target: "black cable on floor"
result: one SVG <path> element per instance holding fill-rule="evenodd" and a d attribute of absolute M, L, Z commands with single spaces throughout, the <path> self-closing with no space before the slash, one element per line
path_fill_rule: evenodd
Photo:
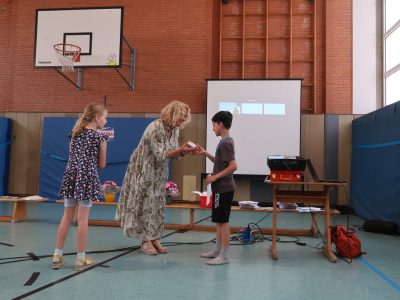
<path fill-rule="evenodd" d="M 0 242 L 0 245 L 2 245 L 10 247 L 14 247 L 14 245 L 2 242 Z"/>
<path fill-rule="evenodd" d="M 0 265 L 3 264 L 7 264 L 15 262 L 19 262 L 33 260 L 38 260 L 42 258 L 48 258 L 53 256 L 52 254 L 44 255 L 36 255 L 31 252 L 26 254 L 28 255 L 26 256 L 20 256 L 14 257 L 0 258 L 0 261 L 3 260 L 12 260 L 14 261 L 0 262 Z M 136 250 L 140 248 L 140 246 L 133 246 L 131 247 L 127 247 L 108 250 L 104 250 L 86 251 L 87 254 L 95 254 L 108 253 L 124 251 L 131 250 Z M 170 242 L 171 246 L 188 244 L 191 245 L 199 245 L 209 243 L 215 240 L 215 237 L 214 239 L 204 242 L 184 243 L 180 243 Z M 194 223 L 195 224 L 197 224 L 211 218 L 211 216 L 208 216 Z M 169 236 L 175 233 L 179 232 L 179 230 L 177 230 L 163 236 L 162 238 L 168 237 Z M 62 254 L 65 256 L 76 255 L 76 252 L 71 252 L 67 253 Z"/>
<path fill-rule="evenodd" d="M 256 227 L 257 229 L 252 239 L 250 237 L 250 242 L 243 242 L 240 237 L 240 233 L 236 235 L 232 235 L 231 237 L 231 241 L 240 241 L 240 244 L 236 243 L 232 243 L 229 245 L 245 245 L 252 244 L 256 242 L 268 241 L 272 241 L 272 237 L 266 237 L 262 232 L 262 230 L 258 224 L 265 219 L 270 216 L 272 212 L 269 212 L 268 214 L 255 223 L 252 222 L 247 225 L 246 229 L 251 231 L 252 228 Z M 298 245 L 304 246 L 307 244 L 302 242 L 301 242 L 299 237 L 295 236 L 287 235 L 285 236 L 289 238 L 289 240 L 285 240 L 278 236 L 276 237 L 276 241 L 280 243 L 294 243 Z"/>

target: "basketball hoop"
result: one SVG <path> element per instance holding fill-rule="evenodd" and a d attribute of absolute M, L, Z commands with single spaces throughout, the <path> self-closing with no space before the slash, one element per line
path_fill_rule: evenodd
<path fill-rule="evenodd" d="M 65 73 L 69 73 L 74 71 L 74 62 L 79 62 L 80 60 L 81 47 L 75 45 L 63 43 L 59 43 L 61 44 L 56 44 L 53 46 L 55 51 L 56 51 L 57 57 L 62 67 L 62 72 Z"/>

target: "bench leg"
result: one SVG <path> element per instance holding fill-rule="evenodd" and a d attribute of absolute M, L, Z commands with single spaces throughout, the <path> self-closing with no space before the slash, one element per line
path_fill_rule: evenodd
<path fill-rule="evenodd" d="M 189 222 L 190 228 L 193 228 L 194 222 L 194 209 L 190 208 L 189 217 Z"/>
<path fill-rule="evenodd" d="M 25 220 L 26 216 L 26 211 L 27 213 L 26 206 L 26 202 L 22 201 L 20 202 L 18 201 L 13 203 L 13 212 L 11 220 L 12 224 L 13 223 Z"/>

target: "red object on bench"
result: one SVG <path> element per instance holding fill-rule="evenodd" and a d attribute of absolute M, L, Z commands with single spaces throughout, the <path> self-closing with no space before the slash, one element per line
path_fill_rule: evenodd
<path fill-rule="evenodd" d="M 213 202 L 213 197 L 214 196 L 210 195 L 210 200 L 208 204 L 207 203 L 207 196 L 200 196 L 200 207 L 205 208 L 212 208 Z"/>
<path fill-rule="evenodd" d="M 292 182 L 300 182 L 304 180 L 304 178 L 303 171 L 299 170 L 271 170 L 269 177 L 272 182 L 279 182 L 283 181 Z"/>

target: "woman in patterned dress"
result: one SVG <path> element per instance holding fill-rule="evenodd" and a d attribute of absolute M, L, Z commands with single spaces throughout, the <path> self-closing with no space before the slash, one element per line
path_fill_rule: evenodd
<path fill-rule="evenodd" d="M 121 220 L 121 226 L 125 235 L 129 237 L 135 237 L 141 240 L 141 249 L 146 254 L 154 255 L 159 253 L 163 254 L 168 252 L 167 248 L 163 247 L 160 243 L 160 239 L 164 228 L 164 217 L 166 194 L 166 190 L 165 186 L 168 178 L 168 163 L 171 158 L 175 158 L 183 156 L 188 153 L 193 154 L 192 148 L 187 144 L 180 146 L 178 145 L 179 130 L 185 127 L 191 121 L 190 109 L 188 105 L 179 101 L 173 101 L 161 110 L 160 119 L 153 121 L 146 129 L 137 147 L 132 154 L 128 165 L 121 189 L 119 202 L 116 214 L 116 220 Z"/>
<path fill-rule="evenodd" d="M 91 201 L 96 201 L 98 197 L 100 189 L 100 184 L 97 167 L 104 168 L 106 164 L 106 136 L 97 132 L 96 130 L 104 127 L 107 121 L 107 112 L 104 106 L 100 104 L 92 103 L 86 107 L 83 114 L 77 121 L 73 129 L 70 137 L 69 156 L 65 172 L 63 177 L 59 195 L 64 198 L 64 213 L 57 232 L 56 247 L 54 255 L 52 259 L 52 269 L 59 269 L 63 264 L 63 248 L 65 240 L 77 206 L 77 220 L 78 224 L 77 231 L 77 256 L 75 264 L 75 270 L 82 270 L 94 263 L 93 259 L 85 256 L 86 245 L 88 229 L 88 220 L 90 208 L 92 205 Z"/>

